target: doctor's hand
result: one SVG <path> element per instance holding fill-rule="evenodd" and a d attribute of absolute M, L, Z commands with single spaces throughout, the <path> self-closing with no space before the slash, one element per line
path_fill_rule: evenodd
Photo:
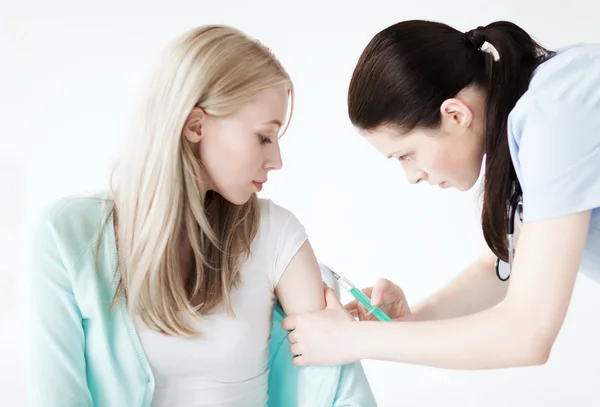
<path fill-rule="evenodd" d="M 359 323 L 346 311 L 331 288 L 325 287 L 326 308 L 324 310 L 290 315 L 282 321 L 282 328 L 290 332 L 287 339 L 290 343 L 290 351 L 294 355 L 293 362 L 296 366 L 317 365 L 336 365 L 350 363 L 359 359 L 355 351 L 356 345 L 352 340 L 357 336 L 353 333 L 357 328 Z"/>
<path fill-rule="evenodd" d="M 374 287 L 369 287 L 362 290 L 364 294 L 370 297 L 372 305 L 377 306 L 394 320 L 405 319 L 411 315 L 411 311 L 402 289 L 387 279 L 379 279 L 376 283 Z M 368 312 L 357 300 L 353 300 L 345 306 L 346 310 L 354 317 L 358 317 L 361 321 L 365 320 L 378 321 L 376 317 L 371 314 L 367 316 Z"/>

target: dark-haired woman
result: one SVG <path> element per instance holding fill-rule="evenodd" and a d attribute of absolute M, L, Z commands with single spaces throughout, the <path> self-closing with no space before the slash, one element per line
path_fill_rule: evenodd
<path fill-rule="evenodd" d="M 464 33 L 439 22 L 405 21 L 384 29 L 374 37 L 363 52 L 354 71 L 349 88 L 348 107 L 350 119 L 362 135 L 386 157 L 400 160 L 410 183 L 427 182 L 431 185 L 468 191 L 476 182 L 485 156 L 484 202 L 481 225 L 489 248 L 460 276 L 411 311 L 400 288 L 385 279 L 365 292 L 397 322 L 377 322 L 354 302 L 344 308 L 329 290 L 326 294 L 328 306 L 324 311 L 290 316 L 283 321 L 297 365 L 343 363 L 366 358 L 459 369 L 480 369 L 545 364 L 567 311 L 579 269 L 600 282 L 600 44 L 577 44 L 551 52 L 538 44 L 522 29 L 509 22 L 497 22 Z"/>

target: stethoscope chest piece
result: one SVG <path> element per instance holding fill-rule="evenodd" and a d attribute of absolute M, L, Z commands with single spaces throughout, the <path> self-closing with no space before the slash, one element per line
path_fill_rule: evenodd
<path fill-rule="evenodd" d="M 507 231 L 508 253 L 509 261 L 506 262 L 498 258 L 496 261 L 495 268 L 497 277 L 502 281 L 508 280 L 511 274 L 511 270 L 513 261 L 515 246 L 514 238 L 515 220 L 517 216 L 521 224 L 523 221 L 523 205 L 522 192 L 519 183 L 515 181 L 513 184 L 513 193 L 510 199 L 507 203 L 507 222 L 506 227 Z"/>
<path fill-rule="evenodd" d="M 506 262 L 499 259 L 496 260 L 495 268 L 497 277 L 502 281 L 507 281 L 509 278 L 511 273 L 511 269 L 510 265 Z"/>

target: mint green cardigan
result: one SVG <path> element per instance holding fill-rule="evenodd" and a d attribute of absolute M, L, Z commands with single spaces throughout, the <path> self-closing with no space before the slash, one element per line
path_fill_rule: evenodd
<path fill-rule="evenodd" d="M 28 372 L 30 405 L 49 407 L 151 407 L 154 389 L 154 378 L 123 300 L 113 310 L 108 307 L 115 292 L 118 273 L 115 241 L 111 211 L 112 201 L 100 196 L 65 198 L 49 206 L 43 211 L 32 232 L 31 251 L 28 256 L 29 318 L 27 325 L 29 342 L 29 361 Z M 285 315 L 278 303 L 274 311 L 271 337 L 268 388 L 269 396 L 268 407 L 284 407 L 377 406 L 360 362 L 341 366 L 314 366 L 298 368 L 292 364 L 286 333 L 279 324 Z"/>

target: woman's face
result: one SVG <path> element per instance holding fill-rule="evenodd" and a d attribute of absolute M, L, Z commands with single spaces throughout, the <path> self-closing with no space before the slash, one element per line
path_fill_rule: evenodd
<path fill-rule="evenodd" d="M 386 157 L 400 160 L 409 182 L 415 184 L 421 181 L 426 181 L 431 185 L 447 188 L 452 187 L 464 192 L 471 189 L 479 177 L 485 151 L 484 100 L 477 90 L 467 89 L 458 94 L 456 98 L 446 100 L 440 108 L 441 116 L 440 128 L 434 129 L 417 128 L 405 133 L 393 126 L 383 125 L 372 131 L 360 131 L 372 145 Z"/>
<path fill-rule="evenodd" d="M 282 163 L 278 138 L 282 126 L 286 119 L 288 106 L 289 92 L 285 86 L 279 86 L 261 92 L 250 102 L 231 115 L 223 117 L 211 116 L 196 108 L 188 119 L 184 132 L 189 141 L 198 143 L 198 155 L 209 177 L 209 189 L 217 192 L 230 202 L 239 205 L 245 203 L 253 194 L 262 189 L 262 185 L 267 181 L 269 171 L 281 169 Z"/>

